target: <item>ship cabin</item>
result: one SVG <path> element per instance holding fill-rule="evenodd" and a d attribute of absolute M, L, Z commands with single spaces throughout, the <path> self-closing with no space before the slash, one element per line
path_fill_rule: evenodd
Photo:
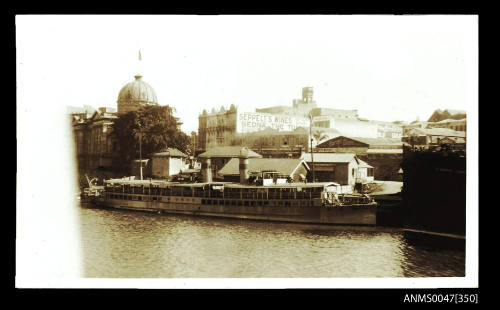
<path fill-rule="evenodd" d="M 260 171 L 250 172 L 250 176 L 248 182 L 249 184 L 255 183 L 256 185 L 267 186 L 274 184 L 285 184 L 291 182 L 291 178 L 287 175 L 279 172 L 275 170 L 264 170 Z"/>
<path fill-rule="evenodd" d="M 343 187 L 334 182 L 314 183 L 292 183 L 278 184 L 274 183 L 266 186 L 248 185 L 236 183 L 218 182 L 182 184 L 163 181 L 145 180 L 130 180 L 112 179 L 105 181 L 105 199 L 111 199 L 167 202 L 200 203 L 204 205 L 216 205 L 265 206 L 269 205 L 284 206 L 300 205 L 311 206 L 329 204 L 355 199 L 343 193 Z M 364 197 L 358 197 L 358 203 L 368 203 L 370 198 Z M 274 177 L 276 174 L 264 171 Z"/>

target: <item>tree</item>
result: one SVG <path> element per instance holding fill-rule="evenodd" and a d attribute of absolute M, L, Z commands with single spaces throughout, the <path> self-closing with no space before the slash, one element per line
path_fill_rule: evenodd
<path fill-rule="evenodd" d="M 195 156 L 195 153 L 197 148 L 197 144 L 198 136 L 196 131 L 191 131 L 191 133 L 190 137 L 192 149 L 192 153 L 191 155 Z"/>
<path fill-rule="evenodd" d="M 190 153 L 190 146 L 191 142 L 189 136 L 179 129 L 181 124 L 178 118 L 174 117 L 172 108 L 168 106 L 145 106 L 137 111 L 133 111 L 118 116 L 114 123 L 112 135 L 117 140 L 119 156 L 114 165 L 115 171 L 128 172 L 131 161 L 139 158 L 139 143 L 142 135 L 141 146 L 143 159 L 149 157 L 152 153 L 159 152 L 168 147 L 172 148 L 176 148 L 183 152 Z"/>
<path fill-rule="evenodd" d="M 325 131 L 320 130 L 313 132 L 313 137 L 315 140 L 317 145 L 323 140 L 329 137 L 328 136 L 328 135 L 323 132 Z"/>

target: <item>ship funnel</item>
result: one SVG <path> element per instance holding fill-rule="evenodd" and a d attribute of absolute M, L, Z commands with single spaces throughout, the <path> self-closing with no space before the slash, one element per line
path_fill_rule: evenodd
<path fill-rule="evenodd" d="M 242 184 L 246 184 L 249 178 L 249 172 L 248 168 L 249 162 L 249 152 L 248 148 L 245 147 L 240 150 L 239 161 L 240 182 Z"/>
<path fill-rule="evenodd" d="M 207 157 L 206 159 L 205 157 L 202 163 L 201 168 L 203 182 L 208 183 L 212 182 L 211 160 L 211 159 Z"/>

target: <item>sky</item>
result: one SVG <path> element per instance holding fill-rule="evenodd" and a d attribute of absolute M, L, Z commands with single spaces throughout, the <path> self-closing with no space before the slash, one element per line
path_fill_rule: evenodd
<path fill-rule="evenodd" d="M 26 101 L 48 102 L 47 110 L 66 104 L 70 106 L 115 107 L 119 90 L 138 73 L 155 89 L 159 104 L 172 106 L 183 123 L 182 128 L 185 132 L 198 131 L 198 114 L 205 110 L 233 105 L 246 110 L 281 105 L 291 106 L 293 99 L 301 98 L 301 87 L 313 87 L 315 101 L 320 108 L 357 109 L 360 117 L 374 120 L 391 121 L 427 120 L 436 108 L 467 110 L 473 105 L 477 83 L 470 80 L 477 68 L 477 16 L 456 15 L 408 16 L 375 15 L 343 16 L 332 15 L 202 16 L 193 15 L 115 16 L 87 15 L 65 16 L 37 15 L 16 17 L 16 38 L 18 73 L 18 91 Z M 143 61 L 137 60 L 140 49 Z"/>

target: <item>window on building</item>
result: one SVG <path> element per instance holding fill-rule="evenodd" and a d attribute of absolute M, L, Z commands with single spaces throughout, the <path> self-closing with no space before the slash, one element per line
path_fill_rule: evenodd
<path fill-rule="evenodd" d="M 374 175 L 374 168 L 368 168 L 367 171 L 367 176 L 369 177 L 373 177 Z"/>

